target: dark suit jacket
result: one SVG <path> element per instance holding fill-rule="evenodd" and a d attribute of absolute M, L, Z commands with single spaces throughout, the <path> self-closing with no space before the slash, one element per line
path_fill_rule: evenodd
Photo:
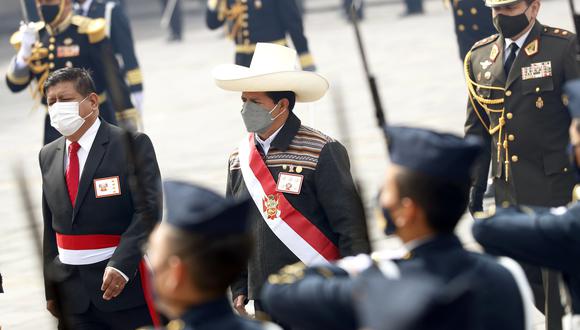
<path fill-rule="evenodd" d="M 498 210 L 496 214 L 489 218 L 476 221 L 473 228 L 473 234 L 477 241 L 485 248 L 487 252 L 499 255 L 505 255 L 529 263 L 562 271 L 564 280 L 568 286 L 572 300 L 572 306 L 575 314 L 580 314 L 580 204 L 577 203 L 568 209 L 566 213 L 559 215 L 549 213 L 537 214 L 527 214 L 512 208 Z"/>
<path fill-rule="evenodd" d="M 394 314 L 400 324 L 411 324 L 404 315 L 416 317 L 419 322 L 413 329 L 454 329 L 517 330 L 524 329 L 524 309 L 519 289 L 511 273 L 488 256 L 465 251 L 456 236 L 437 237 L 413 250 L 407 260 L 396 260 L 403 280 L 414 280 L 431 281 L 442 288 L 446 287 L 444 294 L 460 289 L 452 299 L 470 304 L 469 308 L 449 303 L 450 310 L 456 310 L 437 315 L 426 313 L 426 319 L 421 319 L 420 313 L 413 310 L 426 303 L 417 299 L 416 290 L 423 290 L 421 294 L 433 294 L 430 288 L 419 288 L 420 284 L 393 282 L 382 275 L 375 267 L 371 267 L 356 277 L 348 278 L 345 271 L 335 266 L 324 266 L 295 271 L 271 278 L 263 291 L 263 303 L 273 318 L 302 329 L 356 329 L 361 328 L 365 311 L 357 315 L 356 308 L 360 310 L 359 302 L 379 313 Z M 383 301 L 367 300 L 377 292 L 384 292 Z M 410 285 L 406 295 L 397 289 L 389 290 L 390 285 L 396 288 L 402 285 Z M 396 299 L 404 306 L 390 306 L 389 299 Z M 464 315 L 449 315 L 457 312 L 460 313 L 469 312 L 469 319 L 462 319 Z M 444 326 L 451 324 L 468 324 L 467 327 Z M 467 290 L 470 294 L 463 297 L 462 290 Z M 427 320 L 434 322 L 420 327 Z M 407 301 L 408 297 L 412 301 L 416 300 L 417 304 Z M 433 303 L 437 303 L 434 296 Z"/>
<path fill-rule="evenodd" d="M 552 207 L 566 205 L 571 199 L 575 179 L 569 165 L 566 149 L 569 142 L 568 130 L 570 123 L 570 116 L 564 103 L 562 87 L 566 81 L 580 77 L 580 69 L 576 61 L 576 39 L 573 33 L 560 29 L 544 26 L 536 21 L 517 56 L 507 78 L 504 72 L 504 40 L 501 36 L 495 35 L 476 44 L 472 49 L 466 74 L 474 81 L 480 85 L 504 88 L 507 91 L 477 88 L 477 95 L 487 99 L 504 99 L 503 104 L 491 105 L 492 110 L 500 110 L 505 106 L 505 124 L 501 131 L 502 137 L 497 131 L 492 135 L 486 130 L 477 115 L 478 112 L 489 127 L 497 127 L 500 122 L 501 112 L 486 112 L 476 103 L 477 110 L 468 102 L 465 130 L 466 135 L 477 135 L 486 140 L 489 147 L 478 163 L 474 186 L 481 192 L 485 191 L 490 160 L 492 165 L 492 174 L 498 183 L 495 188 L 497 203 L 507 202 L 515 204 Z M 532 64 L 551 62 L 551 75 L 531 78 L 522 76 L 522 69 L 526 68 L 530 69 Z M 502 145 L 498 155 L 498 142 Z M 508 155 L 506 160 L 506 149 L 502 146 L 507 146 Z M 506 161 L 509 165 L 506 173 Z M 504 183 L 507 175 L 508 182 Z"/>
<path fill-rule="evenodd" d="M 162 208 L 161 178 L 153 146 L 147 135 L 140 133 L 134 135 L 138 177 L 144 190 L 136 193 L 130 185 L 129 178 L 130 173 L 125 131 L 102 120 L 101 125 L 91 148 L 80 179 L 76 204 L 74 210 L 69 200 L 64 174 L 65 138 L 62 137 L 42 148 L 39 157 L 43 181 L 44 259 L 46 295 L 47 300 L 55 298 L 55 292 L 51 288 L 51 277 L 56 275 L 60 296 L 69 312 L 79 313 L 85 311 L 90 302 L 103 311 L 115 311 L 145 304 L 140 278 L 138 274 L 138 266 L 143 256 L 140 248 L 154 225 L 154 221 L 144 221 L 148 219 L 160 219 Z M 65 265 L 59 262 L 55 232 L 67 235 L 100 234 L 121 235 L 120 243 L 110 260 L 106 260 L 95 264 L 79 266 Z M 115 267 L 127 275 L 130 279 L 122 293 L 116 298 L 109 301 L 102 300 L 101 285 L 105 266 Z M 93 179 L 119 176 L 121 195 L 97 199 L 95 195 Z"/>

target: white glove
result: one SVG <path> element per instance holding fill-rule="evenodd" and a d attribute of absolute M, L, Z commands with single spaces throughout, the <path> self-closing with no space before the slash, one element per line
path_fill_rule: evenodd
<path fill-rule="evenodd" d="M 139 113 L 139 114 L 142 119 L 143 113 L 143 97 L 144 99 L 143 92 L 141 91 L 137 91 L 132 93 L 131 94 L 132 103 Z"/>
<path fill-rule="evenodd" d="M 219 0 L 208 0 L 207 3 L 207 8 L 211 11 L 215 11 L 218 5 Z"/>
<path fill-rule="evenodd" d="M 35 25 L 33 22 L 26 24 L 22 21 L 20 26 L 19 31 L 21 35 L 21 46 L 19 51 L 17 55 L 17 61 L 26 63 L 25 62 L 31 55 L 33 46 L 36 42 L 38 38 L 38 34 L 36 30 Z"/>

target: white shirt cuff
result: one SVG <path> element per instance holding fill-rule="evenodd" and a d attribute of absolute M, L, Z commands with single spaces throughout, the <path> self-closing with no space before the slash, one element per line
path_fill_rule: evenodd
<path fill-rule="evenodd" d="M 129 280 L 129 278 L 121 271 L 116 268 L 109 266 L 105 268 L 107 268 L 113 269 L 114 270 L 120 274 L 125 280 L 127 283 Z"/>

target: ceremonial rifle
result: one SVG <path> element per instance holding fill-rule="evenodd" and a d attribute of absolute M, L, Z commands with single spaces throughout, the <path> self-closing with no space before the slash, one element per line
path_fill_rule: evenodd
<path fill-rule="evenodd" d="M 22 13 L 22 19 L 25 24 L 28 24 L 30 20 L 29 19 L 29 15 L 27 7 L 25 1 L 27 0 L 20 0 L 20 4 Z"/>
<path fill-rule="evenodd" d="M 359 22 L 357 13 L 357 9 L 361 6 L 361 0 L 355 0 L 352 4 L 350 14 L 351 14 L 351 18 L 355 32 L 357 43 L 365 72 L 372 97 L 375 110 L 375 114 L 379 128 L 382 130 L 386 122 L 385 114 L 383 108 L 375 77 L 370 71 L 366 54 L 359 26 Z"/>

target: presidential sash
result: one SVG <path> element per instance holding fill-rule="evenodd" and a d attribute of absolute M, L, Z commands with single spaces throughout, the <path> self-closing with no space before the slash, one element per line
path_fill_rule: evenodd
<path fill-rule="evenodd" d="M 331 261 L 337 260 L 340 256 L 337 246 L 330 240 L 310 221 L 290 204 L 283 194 L 276 189 L 276 182 L 256 148 L 254 134 L 250 134 L 249 138 L 242 141 L 239 148 L 239 154 L 240 166 L 245 185 L 251 196 L 263 219 L 275 235 L 306 265 L 327 264 Z"/>

